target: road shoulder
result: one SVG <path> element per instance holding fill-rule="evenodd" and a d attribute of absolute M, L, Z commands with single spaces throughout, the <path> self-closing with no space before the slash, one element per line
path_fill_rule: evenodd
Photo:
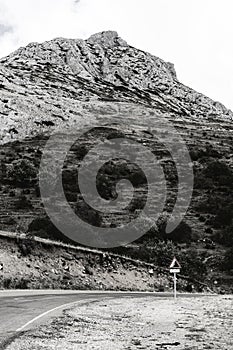
<path fill-rule="evenodd" d="M 70 350 L 99 349 L 106 350 L 112 348 L 117 349 L 148 349 L 175 348 L 179 350 L 184 348 L 203 349 L 231 348 L 232 306 L 233 296 L 214 296 L 191 299 L 187 298 L 180 298 L 175 303 L 172 299 L 156 298 L 131 298 L 109 299 L 76 306 L 63 312 L 61 316 L 51 320 L 47 324 L 26 332 L 8 346 L 7 350 L 25 350 L 34 348 L 63 349 Z"/>

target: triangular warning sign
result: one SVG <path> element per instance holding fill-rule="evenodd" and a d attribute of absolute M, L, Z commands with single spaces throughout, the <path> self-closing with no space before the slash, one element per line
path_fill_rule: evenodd
<path fill-rule="evenodd" d="M 170 264 L 169 268 L 181 268 L 181 266 L 177 259 L 175 258 L 177 257 L 174 257 L 171 264 Z"/>

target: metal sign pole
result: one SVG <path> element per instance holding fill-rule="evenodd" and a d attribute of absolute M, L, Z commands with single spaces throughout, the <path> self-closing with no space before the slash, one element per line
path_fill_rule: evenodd
<path fill-rule="evenodd" d="M 176 272 L 174 272 L 174 298 L 176 301 L 177 297 L 177 293 L 176 280 Z"/>
<path fill-rule="evenodd" d="M 176 301 L 177 297 L 177 281 L 176 274 L 179 273 L 180 273 L 181 266 L 180 264 L 175 257 L 174 257 L 172 261 L 172 262 L 169 267 L 170 271 L 170 273 L 173 273 L 174 289 L 174 298 Z"/>

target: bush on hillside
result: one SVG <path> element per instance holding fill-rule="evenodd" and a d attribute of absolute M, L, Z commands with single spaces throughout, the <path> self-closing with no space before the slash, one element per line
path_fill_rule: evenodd
<path fill-rule="evenodd" d="M 207 274 L 207 269 L 205 265 L 202 260 L 202 259 L 197 250 L 191 249 L 188 250 L 183 252 L 179 253 L 177 257 L 181 264 L 182 268 L 181 273 L 189 277 L 200 281 L 204 279 Z"/>
<path fill-rule="evenodd" d="M 226 251 L 224 258 L 223 265 L 223 269 L 227 271 L 233 270 L 233 247 L 231 248 L 230 249 Z"/>
<path fill-rule="evenodd" d="M 227 247 L 233 247 L 233 224 L 231 224 L 231 225 L 224 229 L 217 232 L 213 239 L 218 243 L 219 243 Z"/>
<path fill-rule="evenodd" d="M 32 209 L 32 205 L 30 200 L 24 195 L 21 195 L 17 200 L 15 203 L 15 208 L 20 210 L 21 208 L 21 210 L 28 209 Z"/>
<path fill-rule="evenodd" d="M 228 226 L 232 223 L 233 213 L 233 208 L 229 206 L 230 207 L 224 207 L 219 209 L 216 216 L 215 215 L 214 221 L 213 223 L 215 228 L 220 228 Z"/>
<path fill-rule="evenodd" d="M 154 245 L 152 252 L 153 260 L 152 258 L 151 262 L 156 264 L 161 267 L 165 267 L 168 268 L 170 264 L 173 257 L 177 255 L 178 250 L 177 248 L 172 241 L 165 242 L 161 241 Z"/>
<path fill-rule="evenodd" d="M 216 182 L 221 186 L 226 186 L 232 188 L 233 184 L 233 173 L 230 167 L 226 164 L 222 162 L 218 161 L 212 161 L 204 170 L 204 175 Z"/>
<path fill-rule="evenodd" d="M 162 238 L 163 240 L 168 241 L 168 240 L 179 243 L 189 243 L 192 239 L 192 230 L 190 226 L 184 221 L 181 222 L 172 232 L 168 234 L 166 233 L 167 219 L 164 220 L 158 224 L 158 236 Z"/>
<path fill-rule="evenodd" d="M 41 216 L 32 220 L 28 227 L 28 233 L 31 235 L 39 236 L 39 237 L 67 243 L 71 243 L 72 241 L 62 234 L 53 224 L 47 216 Z"/>
<path fill-rule="evenodd" d="M 12 162 L 13 163 L 9 165 L 8 164 L 6 173 L 8 182 L 16 186 L 24 187 L 28 186 L 31 182 L 31 181 L 36 179 L 37 175 L 37 171 L 33 163 L 26 159 L 20 159 Z"/>

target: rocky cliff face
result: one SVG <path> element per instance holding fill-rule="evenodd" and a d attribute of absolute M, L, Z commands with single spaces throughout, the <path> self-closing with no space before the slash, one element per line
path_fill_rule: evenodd
<path fill-rule="evenodd" d="M 2 143 L 44 131 L 49 127 L 63 123 L 74 123 L 87 106 L 93 105 L 101 110 L 103 102 L 110 105 L 119 102 L 134 103 L 155 108 L 163 113 L 169 113 L 170 117 L 174 118 L 178 116 L 208 120 L 209 117 L 215 122 L 233 119 L 233 114 L 222 105 L 185 86 L 178 81 L 173 65 L 142 51 L 130 46 L 118 36 L 116 32 L 104 32 L 92 36 L 87 40 L 75 40 L 59 38 L 42 44 L 33 43 L 24 48 L 21 48 L 7 57 L 0 60 L 0 78 L 1 82 L 0 109 L 1 122 L 0 139 Z"/>
<path fill-rule="evenodd" d="M 168 184 L 168 196 L 164 213 L 171 212 L 176 200 L 177 190 L 177 180 L 175 168 L 170 155 L 162 144 L 157 142 L 154 137 L 159 118 L 164 118 L 170 122 L 186 142 L 194 165 L 195 183 L 192 201 L 184 222 L 173 237 L 183 253 L 188 255 L 190 245 L 196 249 L 198 259 L 209 268 L 211 279 L 224 280 L 224 275 L 218 271 L 227 265 L 227 269 L 233 268 L 224 258 L 226 247 L 233 247 L 232 227 L 233 207 L 232 208 L 233 158 L 232 133 L 233 129 L 233 113 L 218 102 L 213 101 L 179 82 L 172 64 L 130 46 L 114 32 L 103 32 L 92 36 L 87 40 L 56 39 L 42 44 L 33 43 L 0 60 L 0 125 L 1 159 L 0 180 L 0 229 L 12 231 L 29 231 L 43 236 L 50 235 L 60 239 L 59 233 L 45 220 L 39 192 L 37 174 L 44 145 L 49 135 L 56 126 L 64 128 L 74 126 L 79 128 L 83 125 L 93 126 L 97 120 L 102 126 L 115 125 L 120 135 L 147 146 L 161 161 Z M 98 225 L 118 225 L 123 218 L 109 215 L 98 217 L 82 203 L 75 179 L 76 174 L 75 169 L 98 137 L 103 138 L 110 137 L 104 128 L 93 134 L 86 135 L 72 151 L 64 169 L 64 180 L 67 197 L 72 207 L 87 219 Z M 102 175 L 103 185 L 99 188 L 104 198 L 110 199 L 114 197 L 115 176 L 128 173 L 130 179 L 134 178 L 139 196 L 138 205 L 143 204 L 140 196 L 144 193 L 145 185 L 134 168 L 126 169 L 124 164 L 115 162 L 106 168 Z M 143 257 L 154 262 L 158 251 L 154 246 L 155 242 L 164 238 L 162 226 L 157 228 L 136 246 L 149 250 L 143 253 Z M 176 138 L 176 135 L 167 135 L 164 129 L 164 138 Z M 133 214 L 135 208 L 129 208 L 129 216 Z M 134 116 L 135 108 L 141 117 Z M 115 169 L 120 166 L 119 174 Z"/>

